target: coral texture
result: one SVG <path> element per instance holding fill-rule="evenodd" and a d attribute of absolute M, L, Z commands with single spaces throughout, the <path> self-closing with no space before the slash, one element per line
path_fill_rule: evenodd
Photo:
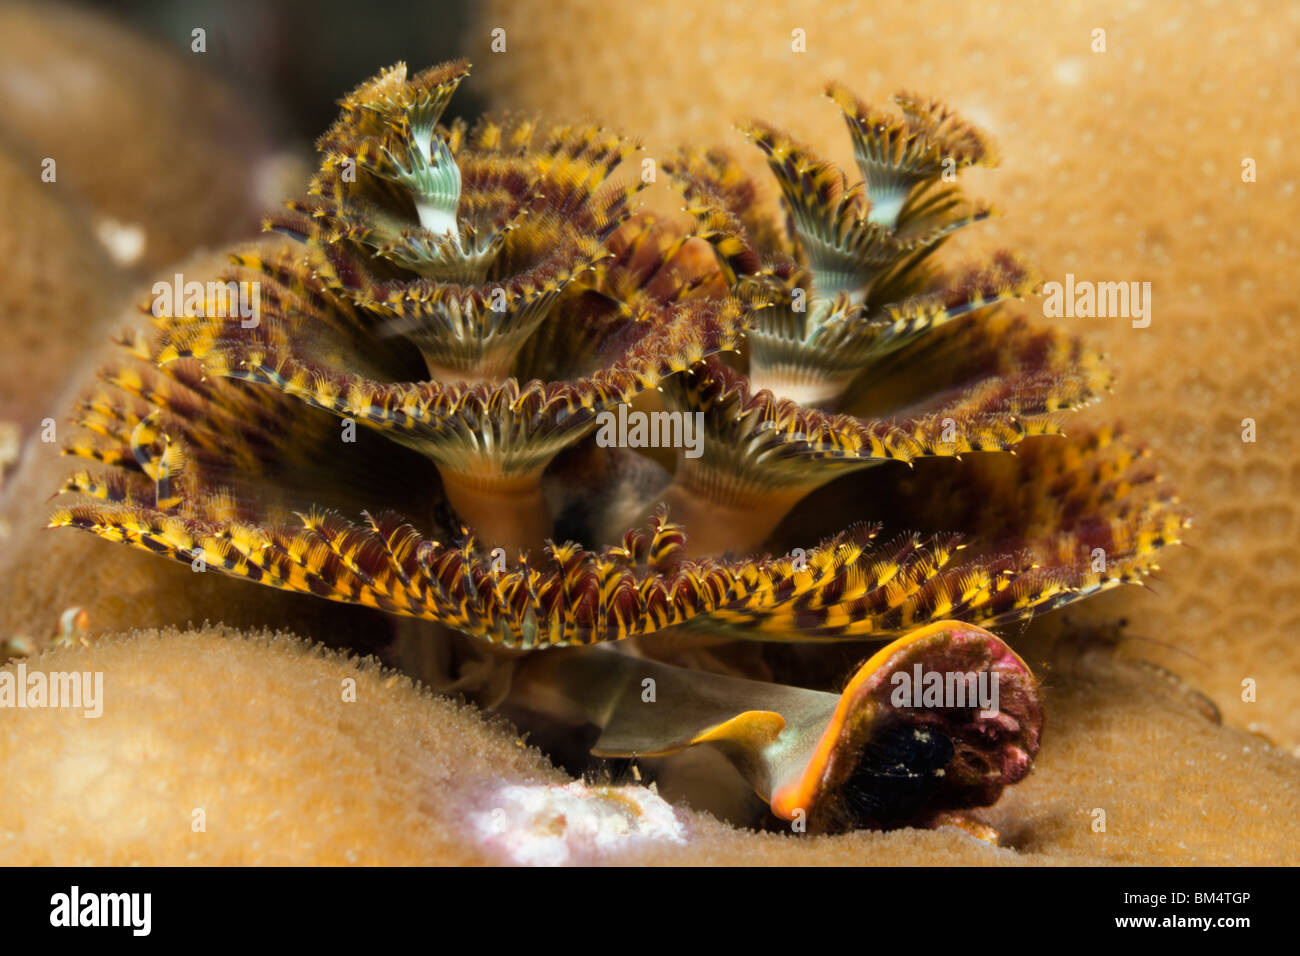
<path fill-rule="evenodd" d="M 103 673 L 102 716 L 88 718 L 77 708 L 6 710 L 0 743 L 6 810 L 0 858 L 5 865 L 220 865 L 476 863 L 490 858 L 466 836 L 470 815 L 497 780 L 521 784 L 560 782 L 562 778 L 500 723 L 486 724 L 461 706 L 414 690 L 409 680 L 286 638 L 249 637 L 220 630 L 199 633 L 149 632 L 100 646 L 56 651 L 25 664 L 33 672 L 86 671 Z"/>
<path fill-rule="evenodd" d="M 59 650 L 26 662 L 29 670 L 103 672 L 103 715 L 93 719 L 72 708 L 9 710 L 0 726 L 0 777 L 5 783 L 6 812 L 0 828 L 0 863 L 7 865 L 433 864 L 557 862 L 735 865 L 1219 863 L 1287 864 L 1298 837 L 1293 808 L 1300 793 L 1300 774 L 1293 760 L 1249 735 L 1210 723 L 1179 693 L 1156 695 L 1140 673 L 1103 657 L 1076 662 L 1070 677 L 1047 688 L 1058 729 L 1035 774 L 982 816 L 1000 828 L 1009 844 L 998 848 L 955 828 L 854 833 L 830 838 L 747 833 L 679 807 L 666 819 L 649 790 L 634 788 L 623 802 L 620 827 L 606 826 L 603 842 L 581 830 L 587 814 L 608 814 L 613 791 L 573 784 L 499 722 L 413 688 L 407 679 L 287 639 L 217 630 L 152 632 Z M 1095 809 L 1106 810 L 1106 831 L 1094 830 Z M 355 680 L 355 701 L 344 700 L 345 680 Z M 204 810 L 204 832 L 195 831 L 195 809 Z M 532 836 L 503 847 L 506 834 Z M 1177 754 L 1177 760 L 1152 760 L 1152 753 Z"/>

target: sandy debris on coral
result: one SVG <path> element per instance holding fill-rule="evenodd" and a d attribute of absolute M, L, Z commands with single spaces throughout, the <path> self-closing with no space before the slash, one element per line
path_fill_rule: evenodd
<path fill-rule="evenodd" d="M 651 789 L 638 786 L 591 786 L 580 780 L 565 784 L 506 785 L 493 790 L 487 800 L 487 808 L 469 815 L 480 841 L 503 860 L 526 865 L 554 866 L 577 863 L 601 863 L 654 846 L 681 846 L 687 843 L 687 826 L 677 812 Z"/>

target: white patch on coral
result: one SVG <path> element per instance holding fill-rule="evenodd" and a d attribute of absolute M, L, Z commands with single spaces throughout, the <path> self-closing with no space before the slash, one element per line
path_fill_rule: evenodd
<path fill-rule="evenodd" d="M 1077 86 L 1082 82 L 1084 67 L 1082 61 L 1077 58 L 1067 58 L 1058 62 L 1053 71 L 1055 79 L 1064 86 Z"/>
<path fill-rule="evenodd" d="M 144 228 L 137 224 L 125 224 L 104 216 L 96 224 L 96 235 L 113 260 L 121 266 L 133 266 L 143 253 L 146 245 L 146 234 Z"/>
<path fill-rule="evenodd" d="M 48 81 L 27 70 L 6 68 L 0 71 L 0 88 L 6 99 L 29 104 L 29 109 L 52 110 L 57 108 L 58 98 L 56 92 Z"/>
<path fill-rule="evenodd" d="M 512 863 L 535 866 L 555 866 L 608 861 L 610 857 L 647 842 L 685 843 L 686 829 L 670 805 L 651 790 L 641 787 L 590 787 L 579 780 L 566 785 L 507 785 L 494 792 L 488 803 L 493 809 L 472 814 L 470 819 L 476 833 L 488 847 Z"/>

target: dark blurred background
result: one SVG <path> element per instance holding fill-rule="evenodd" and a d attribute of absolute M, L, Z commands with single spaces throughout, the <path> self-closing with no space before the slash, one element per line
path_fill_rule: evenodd
<path fill-rule="evenodd" d="M 275 121 L 281 143 L 295 139 L 310 143 L 335 119 L 337 99 L 382 67 L 404 59 L 413 71 L 465 54 L 467 31 L 473 4 L 466 0 L 389 0 L 379 3 L 344 0 L 222 0 L 101 0 L 83 4 L 182 54 L 190 54 L 192 30 L 206 29 L 206 54 L 189 58 L 201 69 L 224 79 Z M 475 116 L 484 105 L 471 84 L 456 95 L 448 115 Z"/>

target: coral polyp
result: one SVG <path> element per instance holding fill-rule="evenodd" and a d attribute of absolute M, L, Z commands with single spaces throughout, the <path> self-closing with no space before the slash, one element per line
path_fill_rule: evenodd
<path fill-rule="evenodd" d="M 1109 385 L 1101 357 L 1072 337 L 1035 326 L 1016 303 L 1036 287 L 1031 268 L 1010 251 L 954 269 L 934 264 L 947 237 L 991 213 L 959 190 L 957 171 L 994 160 L 987 138 L 936 101 L 900 94 L 895 111 L 870 108 L 836 85 L 827 92 L 845 114 L 862 180 L 857 183 L 784 132 L 756 121 L 743 129 L 769 159 L 784 214 L 723 150 L 687 150 L 663 165 L 685 197 L 688 217 L 658 219 L 634 205 L 642 181 L 622 170 L 636 144 L 603 128 L 544 127 L 533 120 L 441 122 L 468 65 L 457 61 L 410 77 L 399 63 L 345 97 L 339 119 L 318 143 L 322 164 L 308 191 L 266 224 L 281 236 L 237 250 L 222 281 L 259 284 L 261 312 L 251 323 L 196 304 L 155 315 L 153 332 L 123 338 L 130 354 L 80 410 L 85 435 L 65 450 L 112 468 L 72 474 L 52 522 L 258 583 L 435 622 L 416 676 L 546 726 L 597 727 L 593 755 L 654 757 L 705 746 L 724 753 L 776 815 L 828 829 L 936 822 L 953 810 L 986 804 L 1031 769 L 1043 717 L 1032 674 L 990 630 L 1151 573 L 1160 549 L 1179 540 L 1185 518 L 1145 451 L 1106 427 L 1060 436 L 1061 415 L 1096 401 Z M 1003 683 L 1000 706 L 969 697 L 898 701 L 891 692 L 914 668 Z M 663 425 L 664 443 L 610 439 L 600 420 Z M 816 522 L 791 513 L 818 501 Z"/>

